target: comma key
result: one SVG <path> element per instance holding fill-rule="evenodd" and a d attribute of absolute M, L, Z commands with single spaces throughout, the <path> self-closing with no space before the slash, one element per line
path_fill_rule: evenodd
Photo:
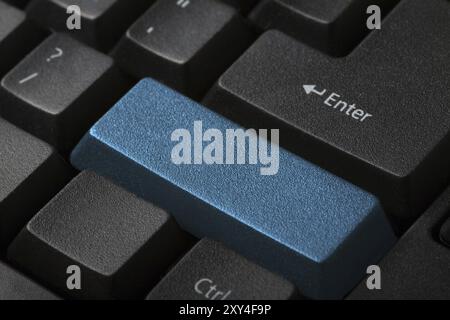
<path fill-rule="evenodd" d="M 116 48 L 113 55 L 118 64 L 128 73 L 139 79 L 150 76 L 181 92 L 194 98 L 202 97 L 220 75 L 250 44 L 253 39 L 253 34 L 236 9 L 220 1 L 200 0 L 191 1 L 167 0 L 159 0 L 142 15 L 129 29 Z"/>

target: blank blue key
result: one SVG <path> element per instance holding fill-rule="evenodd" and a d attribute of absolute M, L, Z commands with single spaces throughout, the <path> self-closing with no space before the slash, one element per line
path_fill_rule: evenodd
<path fill-rule="evenodd" d="M 72 163 L 80 170 L 89 169 L 108 177 L 142 197 L 169 211 L 183 228 L 200 238 L 206 237 L 216 239 L 269 269 L 279 273 L 294 282 L 305 295 L 314 298 L 342 298 L 363 276 L 368 266 L 377 262 L 390 248 L 396 240 L 390 225 L 377 199 L 364 191 L 281 148 L 279 152 L 279 168 L 276 175 L 261 175 L 261 166 L 250 164 L 175 164 L 171 157 L 173 149 L 177 142 L 171 141 L 172 133 L 178 129 L 186 129 L 192 132 L 196 121 L 202 121 L 203 130 L 214 128 L 223 132 L 227 129 L 239 129 L 238 125 L 179 94 L 151 79 L 144 79 L 138 84 L 101 119 L 82 140 L 72 154 Z"/>

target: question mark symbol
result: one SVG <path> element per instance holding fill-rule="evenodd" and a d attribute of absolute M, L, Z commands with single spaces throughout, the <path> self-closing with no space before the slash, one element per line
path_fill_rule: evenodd
<path fill-rule="evenodd" d="M 56 53 L 52 55 L 45 61 L 50 62 L 54 59 L 61 58 L 59 57 L 63 56 L 63 50 L 59 48 L 55 48 Z"/>

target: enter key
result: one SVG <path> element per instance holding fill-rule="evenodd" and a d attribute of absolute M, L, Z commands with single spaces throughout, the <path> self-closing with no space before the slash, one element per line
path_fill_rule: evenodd
<path fill-rule="evenodd" d="M 450 112 L 448 107 L 450 99 L 450 74 L 448 66 L 450 59 L 450 43 L 446 35 L 450 32 L 450 4 L 444 0 L 407 0 L 401 2 L 385 20 L 381 29 L 370 34 L 349 56 L 342 58 L 329 57 L 277 31 L 268 31 L 223 75 L 204 100 L 204 104 L 245 126 L 282 129 L 280 143 L 286 148 L 378 196 L 387 212 L 401 231 L 406 229 L 445 187 L 450 178 Z"/>

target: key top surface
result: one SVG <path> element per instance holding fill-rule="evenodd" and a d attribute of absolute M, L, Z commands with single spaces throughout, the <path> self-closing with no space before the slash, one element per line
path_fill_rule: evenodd
<path fill-rule="evenodd" d="M 450 115 L 448 110 L 450 75 L 446 66 L 450 58 L 450 43 L 446 35 L 450 32 L 450 7 L 447 1 L 435 0 L 428 2 L 417 0 L 409 0 L 401 2 L 385 21 L 382 30 L 371 35 L 349 56 L 342 59 L 330 58 L 275 31 L 264 34 L 221 78 L 205 100 L 204 104 L 246 125 L 281 128 L 285 135 L 283 142 L 290 149 L 342 177 L 377 195 L 398 225 L 406 227 L 417 217 L 446 185 L 450 173 L 447 164 L 450 160 L 449 143 Z"/>
<path fill-rule="evenodd" d="M 33 0 L 27 8 L 27 12 L 31 18 L 41 25 L 60 32 L 66 32 L 80 40 L 100 50 L 107 51 L 111 49 L 116 43 L 129 25 L 153 3 L 153 0 L 133 0 L 132 2 L 125 0 L 103 0 L 99 1 L 85 0 Z M 70 26 L 74 23 L 74 19 L 68 19 L 71 17 L 67 12 L 69 7 L 74 5 L 79 7 L 81 15 L 80 28 L 68 30 L 68 21 Z M 75 11 L 70 11 L 72 15 Z"/>
<path fill-rule="evenodd" d="M 262 175 L 260 169 L 253 165 L 177 165 L 172 162 L 172 150 L 176 143 L 171 141 L 172 132 L 181 129 L 192 130 L 195 121 L 201 120 L 205 128 L 215 128 L 220 130 L 241 128 L 236 124 L 201 106 L 151 79 L 143 80 L 94 126 L 74 151 L 71 158 L 74 166 L 80 169 L 91 169 L 120 183 L 144 198 L 150 200 L 171 212 L 183 228 L 199 238 L 206 237 L 221 241 L 233 249 L 292 280 L 307 295 L 317 297 L 341 297 L 361 276 L 366 263 L 377 261 L 395 241 L 390 227 L 376 199 L 369 194 L 282 149 L 279 154 L 279 172 L 274 175 Z"/>
<path fill-rule="evenodd" d="M 301 41 L 328 53 L 337 56 L 341 56 L 349 53 L 351 49 L 355 47 L 366 34 L 370 31 L 367 26 L 367 20 L 370 15 L 366 13 L 368 7 L 372 5 L 376 5 L 380 7 L 383 16 L 399 1 L 395 0 L 316 0 L 312 1 L 308 0 L 267 0 L 260 2 L 259 6 L 251 13 L 250 17 L 256 25 L 265 30 L 272 29 L 278 29 Z"/>
<path fill-rule="evenodd" d="M 226 68 L 250 45 L 250 32 L 246 27 L 235 9 L 218 1 L 204 0 L 190 1 L 168 0 L 160 0 L 153 5 L 128 31 L 115 51 L 114 56 L 120 65 L 128 72 L 138 78 L 150 76 L 159 80 L 180 91 L 193 97 L 197 97 L 203 94 Z"/>
<path fill-rule="evenodd" d="M 60 300 L 57 296 L 43 288 L 14 270 L 4 264 L 0 262 L 0 300 Z"/>
<path fill-rule="evenodd" d="M 165 270 L 183 251 L 190 243 L 188 238 L 176 225 L 173 219 L 164 211 L 132 195 L 103 178 L 89 172 L 84 172 L 79 175 L 31 220 L 27 226 L 15 240 L 8 250 L 8 258 L 47 284 L 68 296 L 79 299 L 136 298 L 144 296 Z M 68 276 L 66 272 L 67 268 L 73 265 L 81 267 L 82 290 L 68 290 L 66 283 Z"/>
<path fill-rule="evenodd" d="M 2 79 L 0 91 L 0 112 L 3 117 L 49 143 L 63 152 L 67 152 L 81 137 L 92 123 L 100 117 L 106 109 L 112 105 L 121 91 L 121 82 L 113 66 L 113 59 L 94 50 L 63 34 L 54 34 L 43 43 Z"/>
<path fill-rule="evenodd" d="M 208 239 L 203 239 L 195 246 L 147 296 L 147 300 L 266 300 L 287 300 L 297 297 L 296 289 L 292 284 L 256 265 L 220 244 Z"/>
<path fill-rule="evenodd" d="M 13 30 L 25 20 L 25 14 L 19 10 L 1 1 L 0 2 L 0 40 L 2 40 L 8 36 Z"/>
<path fill-rule="evenodd" d="M 382 260 L 379 264 L 381 271 L 381 290 L 367 290 L 366 279 L 349 295 L 348 299 L 354 300 L 450 300 L 450 248 L 441 243 L 439 239 L 439 230 L 445 220 L 449 218 L 450 206 L 450 189 L 447 189 L 408 231 Z"/>
<path fill-rule="evenodd" d="M 60 190 L 70 178 L 71 174 L 69 167 L 54 151 L 50 146 L 0 118 L 0 250 L 8 245 L 27 222 L 38 210 Z"/>

